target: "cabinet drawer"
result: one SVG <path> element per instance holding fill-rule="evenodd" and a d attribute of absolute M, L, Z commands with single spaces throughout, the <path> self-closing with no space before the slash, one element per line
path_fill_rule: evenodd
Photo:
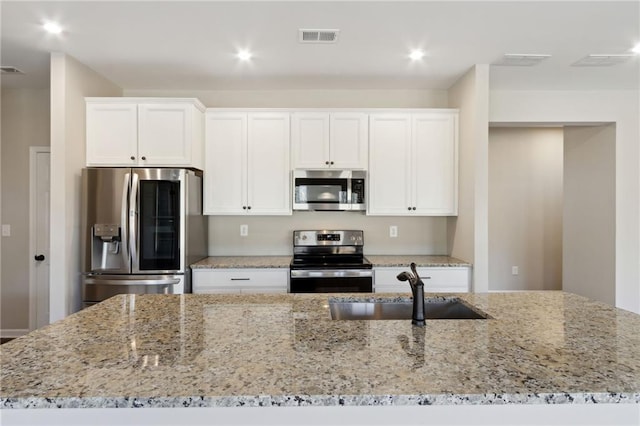
<path fill-rule="evenodd" d="M 194 293 L 286 293 L 289 274 L 286 268 L 272 269 L 238 269 L 208 270 L 194 269 L 192 274 L 193 278 L 192 288 Z"/>
<path fill-rule="evenodd" d="M 425 291 L 430 292 L 469 292 L 469 285 L 470 275 L 468 267 L 425 267 L 418 268 L 418 272 L 425 286 Z M 402 272 L 408 270 L 405 268 L 374 268 L 375 292 L 410 292 L 410 287 L 408 283 L 397 280 L 397 275 Z"/>

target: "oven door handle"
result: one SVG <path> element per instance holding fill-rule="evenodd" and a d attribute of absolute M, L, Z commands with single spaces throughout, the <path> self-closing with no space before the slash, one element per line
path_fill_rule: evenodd
<path fill-rule="evenodd" d="M 357 269 L 324 269 L 322 270 L 291 270 L 290 273 L 291 278 L 321 278 L 344 277 L 372 277 L 373 273 L 372 269 L 361 270 Z"/>

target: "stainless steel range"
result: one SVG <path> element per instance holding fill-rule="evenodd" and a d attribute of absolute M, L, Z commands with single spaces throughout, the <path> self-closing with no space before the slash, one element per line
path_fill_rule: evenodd
<path fill-rule="evenodd" d="M 293 232 L 293 259 L 290 265 L 290 293 L 328 293 L 351 292 L 373 292 L 373 277 L 372 264 L 363 256 L 363 246 L 364 242 L 363 231 L 359 230 L 299 230 Z"/>

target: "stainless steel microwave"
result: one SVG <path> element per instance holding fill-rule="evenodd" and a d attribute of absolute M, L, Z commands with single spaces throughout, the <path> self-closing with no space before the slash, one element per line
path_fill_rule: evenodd
<path fill-rule="evenodd" d="M 293 176 L 293 201 L 293 210 L 355 211 L 366 211 L 366 193 L 365 189 L 366 171 L 336 170 L 295 170 Z"/>

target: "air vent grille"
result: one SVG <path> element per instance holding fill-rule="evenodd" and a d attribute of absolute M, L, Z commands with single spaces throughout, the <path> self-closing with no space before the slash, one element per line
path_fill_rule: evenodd
<path fill-rule="evenodd" d="M 552 56 L 551 55 L 545 54 L 505 54 L 503 58 L 493 63 L 492 65 L 505 66 L 533 66 L 537 65 L 544 60 Z"/>
<path fill-rule="evenodd" d="M 335 29 L 299 29 L 299 42 L 304 43 L 336 43 L 338 39 L 339 30 Z"/>
<path fill-rule="evenodd" d="M 591 54 L 571 64 L 573 65 L 571 66 L 586 67 L 613 66 L 618 64 L 623 63 L 636 56 L 632 54 Z"/>
<path fill-rule="evenodd" d="M 0 74 L 17 74 L 24 75 L 24 72 L 23 72 L 15 67 L 11 66 L 0 66 Z"/>

